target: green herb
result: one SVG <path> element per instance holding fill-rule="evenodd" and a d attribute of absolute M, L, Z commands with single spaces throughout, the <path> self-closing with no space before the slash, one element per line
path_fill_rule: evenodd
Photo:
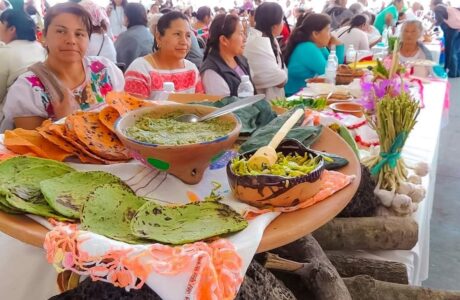
<path fill-rule="evenodd" d="M 248 159 L 243 157 L 232 159 L 231 168 L 234 173 L 241 176 L 248 175 L 274 175 L 286 177 L 296 177 L 310 174 L 310 173 L 316 169 L 320 161 L 321 156 L 314 157 L 312 154 L 306 153 L 303 156 L 296 153 L 294 155 L 290 154 L 286 156 L 281 153 L 277 153 L 278 157 L 277 162 L 271 166 L 264 166 L 260 169 L 256 168 L 251 168 L 248 163 Z"/>
<path fill-rule="evenodd" d="M 317 99 L 309 98 L 303 98 L 302 96 L 296 99 L 288 100 L 286 98 L 278 99 L 274 100 L 271 102 L 273 106 L 276 106 L 288 109 L 290 109 L 300 105 L 311 108 L 315 110 L 322 110 L 327 107 L 327 100 L 324 98 L 315 98 Z"/>

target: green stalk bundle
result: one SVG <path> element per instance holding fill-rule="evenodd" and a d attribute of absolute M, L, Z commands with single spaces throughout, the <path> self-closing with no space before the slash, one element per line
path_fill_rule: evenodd
<path fill-rule="evenodd" d="M 409 94 L 404 92 L 397 96 L 392 96 L 388 95 L 377 102 L 375 116 L 368 118 L 369 123 L 378 134 L 380 143 L 380 154 L 363 159 L 363 164 L 370 169 L 374 176 L 378 178 L 377 188 L 391 191 L 395 191 L 401 182 L 407 181 L 408 172 L 405 164 L 400 155 L 407 138 L 415 125 L 420 110 L 419 103 L 412 98 Z"/>

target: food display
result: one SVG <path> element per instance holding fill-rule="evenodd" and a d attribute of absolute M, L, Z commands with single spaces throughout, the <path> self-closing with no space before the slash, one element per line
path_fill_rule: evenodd
<path fill-rule="evenodd" d="M 336 81 L 337 84 L 340 84 L 345 85 L 350 83 L 356 78 L 362 77 L 364 75 L 364 71 L 361 69 L 355 69 L 347 65 L 340 65 L 337 70 Z"/>
<path fill-rule="evenodd" d="M 271 104 L 274 110 L 279 114 L 281 114 L 297 106 L 301 105 L 305 107 L 310 108 L 314 110 L 322 110 L 327 107 L 327 102 L 326 98 L 322 97 L 314 98 L 305 98 L 301 97 L 294 99 L 289 99 L 284 98 L 271 101 Z"/>
<path fill-rule="evenodd" d="M 117 177 L 109 173 L 100 171 L 93 171 L 89 172 L 72 172 L 59 177 L 56 177 L 46 180 L 40 182 L 40 189 L 49 205 L 55 210 L 64 216 L 77 219 L 80 217 L 80 212 L 83 205 L 91 193 L 99 186 L 113 183 L 123 185 L 125 184 Z"/>
<path fill-rule="evenodd" d="M 209 122 L 185 123 L 175 121 L 174 117 L 180 114 L 194 114 L 198 116 L 203 116 L 216 110 L 216 108 L 202 105 L 182 104 L 171 104 L 137 109 L 125 114 L 116 124 L 116 133 L 118 137 L 134 157 L 149 167 L 168 172 L 188 184 L 196 184 L 200 182 L 206 170 L 213 160 L 225 151 L 232 148 L 238 137 L 242 126 L 240 121 L 233 113 L 222 116 Z M 152 129 L 156 127 L 160 132 L 156 135 L 146 131 L 139 135 L 139 137 L 147 134 L 149 142 L 142 142 L 129 136 L 129 132 L 140 123 L 148 123 L 154 121 Z M 161 141 L 167 144 L 154 144 Z M 161 131 L 157 126 L 163 126 Z M 138 133 L 138 128 L 133 130 Z"/>
<path fill-rule="evenodd" d="M 273 167 L 273 173 L 280 173 L 280 175 L 268 173 L 272 170 L 250 170 L 247 165 L 247 160 L 256 152 L 253 151 L 242 154 L 227 164 L 227 174 L 231 188 L 235 197 L 239 200 L 257 207 L 274 206 L 292 206 L 307 200 L 318 192 L 320 187 L 320 177 L 324 169 L 324 160 L 322 156 L 308 149 L 298 141 L 291 139 L 285 139 L 276 150 L 280 154 L 277 162 Z M 284 176 L 289 173 L 292 176 Z"/>
<path fill-rule="evenodd" d="M 154 202 L 147 202 L 138 210 L 131 223 L 133 233 L 138 237 L 157 241 L 168 244 L 184 244 L 207 239 L 207 238 L 240 231 L 248 226 L 248 222 L 240 215 L 228 206 L 214 201 L 202 201 L 179 206 L 171 207 L 159 205 Z"/>
<path fill-rule="evenodd" d="M 208 142 L 215 140 L 224 136 L 231 132 L 235 126 L 234 122 L 218 119 L 214 119 L 204 122 L 188 123 L 177 121 L 176 118 L 184 113 L 180 111 L 168 114 L 158 117 L 156 114 L 148 113 L 138 118 L 133 125 L 125 129 L 126 135 L 134 140 L 150 144 L 165 145 L 179 145 L 194 144 Z"/>
<path fill-rule="evenodd" d="M 232 160 L 230 167 L 235 174 L 240 176 L 253 175 L 273 175 L 287 177 L 294 177 L 307 175 L 317 168 L 321 160 L 321 156 L 317 156 L 313 157 L 313 154 L 306 152 L 302 155 L 295 153 L 290 153 L 285 155 L 279 151 L 277 160 L 275 164 L 271 166 L 263 166 L 263 168 L 255 168 L 247 162 L 250 160 L 245 157 L 239 157 Z"/>
<path fill-rule="evenodd" d="M 14 157 L 0 163 L 0 210 L 10 213 L 22 214 L 29 213 L 45 217 L 51 217 L 60 220 L 65 220 L 69 221 L 69 219 L 57 213 L 49 206 L 40 190 L 40 181 L 67 174 L 75 170 L 65 164 L 51 160 L 22 156 L 18 157 Z"/>

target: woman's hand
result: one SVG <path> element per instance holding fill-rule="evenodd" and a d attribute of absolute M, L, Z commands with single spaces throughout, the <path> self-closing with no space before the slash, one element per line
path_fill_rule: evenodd
<path fill-rule="evenodd" d="M 60 119 L 65 117 L 80 109 L 79 105 L 73 96 L 67 88 L 63 88 L 62 91 L 63 95 L 64 95 L 63 99 L 53 99 L 51 100 L 51 104 L 53 108 L 55 119 Z"/>
<path fill-rule="evenodd" d="M 331 35 L 328 46 L 330 47 L 336 45 L 341 45 L 342 43 L 341 41 L 331 34 Z"/>

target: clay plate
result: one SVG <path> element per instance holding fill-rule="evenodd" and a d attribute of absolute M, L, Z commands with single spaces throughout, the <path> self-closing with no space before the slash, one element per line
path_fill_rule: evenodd
<path fill-rule="evenodd" d="M 363 106 L 358 103 L 350 102 L 337 102 L 339 103 L 334 103 L 329 105 L 329 106 L 334 112 L 341 113 L 349 114 L 353 115 L 357 117 L 362 117 L 363 115 Z"/>
<path fill-rule="evenodd" d="M 257 251 L 258 253 L 270 250 L 290 243 L 312 232 L 334 218 L 348 203 L 357 191 L 361 177 L 361 170 L 359 162 L 352 150 L 341 137 L 328 128 L 324 128 L 320 137 L 315 143 L 312 148 L 318 150 L 333 153 L 345 157 L 350 163 L 339 171 L 345 174 L 355 175 L 356 179 L 347 187 L 325 200 L 305 209 L 289 213 L 283 213 L 268 226 L 265 231 L 260 245 Z M 46 233 L 49 230 L 26 216 L 20 215 L 12 215 L 0 212 L 0 230 L 16 239 L 31 245 L 42 248 Z"/>

